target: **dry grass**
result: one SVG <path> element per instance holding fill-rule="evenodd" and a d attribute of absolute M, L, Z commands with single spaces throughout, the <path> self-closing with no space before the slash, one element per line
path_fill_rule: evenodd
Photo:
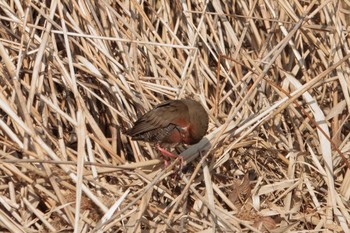
<path fill-rule="evenodd" d="M 285 0 L 247 1 L 182 1 L 95 1 L 47 1 L 46 6 L 39 1 L 0 0 L 0 55 L 1 59 L 0 180 L 0 232 L 269 232 L 350 232 L 350 172 L 349 168 L 350 140 L 350 58 L 350 1 Z M 179 173 L 177 160 L 164 170 L 163 163 L 153 145 L 132 141 L 122 133 L 138 116 L 164 100 L 190 97 L 201 101 L 211 118 L 207 136 L 197 145 L 174 148 L 185 157 L 187 166 Z"/>

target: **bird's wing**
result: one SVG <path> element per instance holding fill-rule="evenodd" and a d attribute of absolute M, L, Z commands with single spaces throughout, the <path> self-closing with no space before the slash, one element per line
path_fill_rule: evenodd
<path fill-rule="evenodd" d="M 128 130 L 126 134 L 133 136 L 150 131 L 156 129 L 166 127 L 170 124 L 176 124 L 176 120 L 179 118 L 187 118 L 189 119 L 187 106 L 179 100 L 175 100 L 177 101 L 172 101 L 166 102 L 157 106 L 153 109 L 145 114 L 135 122 L 134 127 Z"/>

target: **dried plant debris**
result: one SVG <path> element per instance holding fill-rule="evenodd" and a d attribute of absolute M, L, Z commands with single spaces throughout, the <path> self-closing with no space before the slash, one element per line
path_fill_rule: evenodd
<path fill-rule="evenodd" d="M 350 14 L 349 1 L 219 1 L 82 1 L 77 2 L 63 1 L 0 1 L 0 188 L 0 232 L 330 232 L 350 232 L 350 132 L 350 77 Z M 208 133 L 198 143 L 191 145 L 182 143 L 168 146 L 167 150 L 184 158 L 180 167 L 178 159 L 172 159 L 164 166 L 164 160 L 155 144 L 133 140 L 125 134 L 139 117 L 162 102 L 186 98 L 193 99 L 202 105 L 209 117 Z M 177 136 L 185 132 L 171 125 Z"/>

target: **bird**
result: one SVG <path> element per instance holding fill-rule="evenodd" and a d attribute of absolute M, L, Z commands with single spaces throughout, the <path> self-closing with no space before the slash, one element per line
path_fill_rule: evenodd
<path fill-rule="evenodd" d="M 125 132 L 126 135 L 130 136 L 132 140 L 143 141 L 153 143 L 155 143 L 158 150 L 165 156 L 175 158 L 180 157 L 183 163 L 183 158 L 170 152 L 163 148 L 164 145 L 172 145 L 185 144 L 192 145 L 198 143 L 205 135 L 207 133 L 209 121 L 208 114 L 202 105 L 198 102 L 192 99 L 180 99 L 178 100 L 172 100 L 161 103 L 143 115 L 135 121 L 134 126 Z"/>

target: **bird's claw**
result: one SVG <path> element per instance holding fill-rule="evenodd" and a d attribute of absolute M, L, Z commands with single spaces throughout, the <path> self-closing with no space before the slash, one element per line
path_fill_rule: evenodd
<path fill-rule="evenodd" d="M 158 144 L 156 146 L 157 148 L 161 153 L 164 157 L 168 157 L 178 159 L 180 162 L 180 170 L 182 170 L 184 162 L 184 161 L 183 157 L 179 155 L 175 155 L 172 153 L 163 148 Z M 164 160 L 164 165 L 165 167 L 169 166 L 169 161 L 165 159 Z"/>

